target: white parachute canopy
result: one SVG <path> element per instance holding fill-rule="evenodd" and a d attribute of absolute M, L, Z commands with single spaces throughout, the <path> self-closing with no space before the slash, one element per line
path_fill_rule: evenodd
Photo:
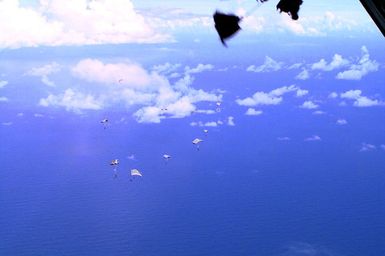
<path fill-rule="evenodd" d="M 167 160 L 171 158 L 171 155 L 165 154 L 164 153 L 163 158 L 165 158 Z"/>
<path fill-rule="evenodd" d="M 191 142 L 195 145 L 197 145 L 201 142 L 203 142 L 203 140 L 198 138 L 195 139 Z"/>
<path fill-rule="evenodd" d="M 204 133 L 208 133 L 208 130 L 206 129 L 203 130 Z"/>
<path fill-rule="evenodd" d="M 111 161 L 110 165 L 118 165 L 119 164 L 119 160 L 117 159 L 115 159 Z"/>
<path fill-rule="evenodd" d="M 132 169 L 131 172 L 131 176 L 138 176 L 142 177 L 142 175 L 138 169 Z"/>
<path fill-rule="evenodd" d="M 108 123 L 108 119 L 107 118 L 102 120 L 101 119 L 101 123 L 104 124 Z"/>

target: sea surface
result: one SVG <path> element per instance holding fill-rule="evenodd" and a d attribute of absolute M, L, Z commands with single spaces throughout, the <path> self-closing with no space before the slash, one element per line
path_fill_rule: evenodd
<path fill-rule="evenodd" d="M 362 134 L 369 134 L 364 125 L 362 133 L 343 127 L 336 128 L 334 123 L 317 129 L 322 141 L 304 142 L 304 134 L 309 134 L 317 123 L 309 124 L 290 122 L 284 123 L 275 115 L 265 115 L 258 119 L 241 119 L 234 127 L 226 126 L 210 128 L 206 136 L 200 127 L 191 127 L 188 120 L 169 119 L 160 124 L 144 125 L 129 119 L 125 123 L 113 122 L 105 129 L 100 125 L 101 115 L 96 114 L 85 117 L 58 111 L 37 119 L 32 113 L 25 112 L 21 122 L 1 127 L 0 218 L 0 255 L 14 256 L 31 255 L 91 255 L 196 256 L 201 255 L 322 256 L 331 255 L 374 256 L 385 255 L 385 151 L 359 152 Z M 369 114 L 360 111 L 351 112 L 350 125 Z M 144 176 L 130 181 L 129 172 L 133 168 L 139 169 Z M 109 162 L 116 157 L 120 160 L 116 178 Z M 196 136 L 204 139 L 198 151 L 191 142 Z M 118 120 L 125 112 L 110 113 L 110 120 Z M 377 129 L 371 134 L 377 141 L 384 138 Z M 290 136 L 288 141 L 277 141 L 278 136 Z M 166 153 L 173 157 L 166 163 L 162 157 Z M 294 119 L 302 120 L 300 114 L 292 114 Z"/>

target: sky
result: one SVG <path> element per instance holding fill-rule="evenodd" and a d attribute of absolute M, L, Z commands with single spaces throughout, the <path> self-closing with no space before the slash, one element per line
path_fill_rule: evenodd
<path fill-rule="evenodd" d="M 60 189 L 94 193 L 88 204 L 103 217 L 99 208 L 91 203 L 104 196 L 88 189 L 100 187 L 112 159 L 120 158 L 120 169 L 135 167 L 142 171 L 152 189 L 146 192 L 144 186 L 137 189 L 166 216 L 175 216 L 177 212 L 191 217 L 191 222 L 200 216 L 198 201 L 205 198 L 203 189 L 213 193 L 204 204 L 206 208 L 224 207 L 224 213 L 233 212 L 237 206 L 245 210 L 245 220 L 259 213 L 247 207 L 254 195 L 275 210 L 274 214 L 264 210 L 259 214 L 273 223 L 285 223 L 288 235 L 299 224 L 288 208 L 299 209 L 296 213 L 304 218 L 303 232 L 277 238 L 257 236 L 265 247 L 280 245 L 286 249 L 273 254 L 266 248 L 265 255 L 309 256 L 356 255 L 379 255 L 385 251 L 381 238 L 383 234 L 383 182 L 385 166 L 385 61 L 384 38 L 359 1 L 303 1 L 297 22 L 284 13 L 279 13 L 275 7 L 277 1 L 270 0 L 262 4 L 244 0 L 210 1 L 68 0 L 0 0 L 0 135 L 4 140 L 0 158 L 4 168 L 0 190 L 4 196 L 0 201 L 1 208 L 12 207 L 4 214 L 10 218 L 19 214 L 19 210 L 12 208 L 13 197 L 20 198 L 29 193 L 48 200 L 48 212 L 63 210 L 49 195 L 61 195 Z M 223 46 L 215 30 L 212 15 L 217 10 L 242 16 L 241 30 Z M 172 199 L 184 201 L 177 195 L 187 195 L 187 201 L 194 206 L 190 213 L 178 203 L 175 212 L 166 210 L 155 202 L 159 191 L 173 191 Z M 153 170 L 164 169 L 163 154 L 172 155 L 168 165 L 175 177 L 170 183 Z M 12 248 L 22 243 L 5 231 L 1 234 L 9 244 L 0 248 L 4 253 L 18 255 Z M 210 251 L 210 246 L 192 251 L 190 255 L 226 255 L 225 251 L 236 253 L 226 242 L 224 251 Z M 312 206 L 312 192 L 320 202 L 319 210 L 326 215 L 315 220 L 309 217 L 319 213 L 294 202 L 303 202 Z M 155 248 L 150 231 L 144 235 L 134 252 Z M 24 174 L 26 186 L 22 188 L 13 178 L 15 174 Z M 0 221 L 16 234 L 25 232 L 24 226 L 17 227 Z M 230 170 L 238 170 L 240 177 L 236 187 L 230 181 L 235 177 Z M 191 141 L 196 138 L 203 138 L 198 151 Z M 232 200 L 228 207 L 222 203 L 221 193 Z M 201 241 L 197 237 L 184 237 L 194 245 Z M 320 226 L 328 222 L 335 223 L 322 232 Z M 248 239 L 249 235 L 236 228 L 235 233 Z M 166 182 L 162 185 L 156 184 L 151 175 Z M 341 223 L 350 224 L 353 230 L 350 234 Z M 140 205 L 137 214 L 146 212 L 146 205 Z M 94 185 L 83 189 L 76 186 L 84 183 Z M 227 228 L 228 223 L 219 217 L 217 221 Z M 336 240 L 327 237 L 328 232 L 335 232 Z M 126 199 L 116 197 L 111 206 Z M 152 210 L 147 217 L 155 219 L 156 211 Z M 284 222 L 286 212 L 293 226 Z M 88 174 L 91 169 L 98 171 L 93 178 Z M 243 195 L 246 201 L 237 201 L 237 194 Z M 68 201 L 68 207 L 83 207 Z M 36 211 L 25 204 L 25 212 Z M 122 224 L 110 220 L 115 229 Z M 99 122 L 106 118 L 110 121 L 105 126 Z M 209 178 L 202 182 L 196 173 Z M 249 247 L 238 245 L 250 255 Z M 282 207 L 288 196 L 289 208 Z M 215 239 L 228 241 L 216 233 Z M 127 192 L 119 183 L 119 192 Z M 168 235 L 160 239 L 168 244 Z M 48 171 L 51 179 L 41 176 Z M 276 204 L 269 205 L 268 195 Z M 165 248 L 164 255 L 174 255 Z M 351 194 L 357 201 L 350 204 Z M 40 236 L 36 234 L 35 243 L 39 243 Z M 43 192 L 36 192 L 43 183 Z M 82 224 L 71 219 L 74 226 Z M 92 164 L 84 168 L 85 160 Z M 148 251 L 140 255 L 155 255 Z M 26 159 L 15 168 L 22 157 Z M 71 171 L 85 168 L 85 172 Z M 211 226 L 205 226 L 210 235 Z M 216 217 L 206 216 L 215 222 Z M 31 219 L 31 225 L 38 220 Z"/>

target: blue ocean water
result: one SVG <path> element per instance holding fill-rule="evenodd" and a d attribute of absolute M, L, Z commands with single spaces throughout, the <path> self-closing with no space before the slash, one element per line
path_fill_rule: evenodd
<path fill-rule="evenodd" d="M 384 205 L 385 193 L 385 152 L 360 153 L 354 146 L 347 146 L 350 142 L 354 144 L 347 128 L 343 131 L 335 130 L 335 124 L 319 129 L 323 142 L 304 143 L 302 134 L 318 124 L 277 123 L 284 119 L 273 115 L 265 115 L 258 119 L 239 119 L 235 127 L 211 128 L 206 138 L 200 128 L 190 127 L 187 120 L 169 120 L 157 125 L 142 125 L 130 120 L 125 124 L 112 124 L 104 130 L 100 125 L 98 115 L 81 117 L 66 113 L 56 113 L 55 118 L 42 120 L 26 113 L 22 123 L 2 128 L 0 195 L 1 216 L 0 223 L 0 255 L 358 255 L 381 255 L 385 253 L 385 209 Z M 139 168 L 143 174 L 143 178 L 130 181 L 128 173 L 131 168 Z M 108 161 L 118 157 L 121 161 L 116 179 Z M 190 141 L 199 135 L 205 139 L 198 151 Z M 292 141 L 277 141 L 276 136 L 290 135 Z M 162 158 L 163 153 L 172 154 L 172 159 L 166 164 Z M 351 114 L 351 122 L 360 117 L 356 112 Z M 113 119 L 125 114 L 117 112 L 109 117 Z M 379 140 L 384 135 L 374 134 Z M 127 159 L 134 153 L 135 160 Z M 292 119 L 303 117 L 293 114 Z"/>

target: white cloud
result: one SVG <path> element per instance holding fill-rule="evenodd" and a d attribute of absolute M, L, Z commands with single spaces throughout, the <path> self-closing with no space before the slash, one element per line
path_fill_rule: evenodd
<path fill-rule="evenodd" d="M 21 113 L 17 113 L 17 117 L 23 117 L 24 115 L 24 113 L 20 112 Z"/>
<path fill-rule="evenodd" d="M 376 150 L 376 146 L 372 144 L 367 143 L 363 142 L 365 143 L 362 143 L 360 150 L 360 152 L 364 152 Z"/>
<path fill-rule="evenodd" d="M 227 121 L 227 125 L 230 126 L 235 126 L 234 119 L 234 117 L 233 116 L 229 116 Z"/>
<path fill-rule="evenodd" d="M 200 73 L 204 71 L 211 70 L 215 67 L 214 66 L 210 64 L 198 64 L 196 67 L 192 68 L 188 67 L 190 66 L 185 67 L 185 73 L 188 74 Z"/>
<path fill-rule="evenodd" d="M 217 112 L 213 110 L 199 109 L 197 110 L 195 110 L 194 113 L 198 113 L 199 115 L 199 113 L 204 114 L 213 114 L 217 113 Z"/>
<path fill-rule="evenodd" d="M 291 86 L 285 86 L 277 88 L 267 93 L 263 92 L 258 92 L 254 93 L 251 97 L 248 97 L 244 99 L 238 99 L 237 98 L 236 103 L 242 106 L 246 106 L 250 107 L 260 105 L 277 105 L 281 103 L 283 99 L 281 96 L 287 93 L 292 92 L 298 92 L 299 88 L 298 87 L 294 85 L 289 85 Z"/>
<path fill-rule="evenodd" d="M 160 74 L 169 75 L 174 74 L 174 73 L 177 69 L 181 67 L 181 64 L 177 63 L 178 64 L 172 64 L 168 62 L 165 63 L 160 65 L 156 65 L 152 67 L 152 70 Z"/>
<path fill-rule="evenodd" d="M 253 109 L 255 108 L 248 108 L 245 114 L 246 115 L 254 116 L 261 115 L 263 112 L 264 111 L 258 110 Z"/>
<path fill-rule="evenodd" d="M 263 72 L 269 72 L 276 71 L 281 69 L 283 65 L 283 62 L 278 62 L 272 59 L 271 57 L 267 56 L 266 56 L 263 64 L 259 66 L 252 65 L 247 68 L 246 71 L 253 72 L 258 72 L 256 73 Z"/>
<path fill-rule="evenodd" d="M 294 92 L 299 90 L 299 88 L 294 85 L 289 85 L 291 86 L 286 86 L 280 87 L 271 91 L 269 94 L 276 96 L 281 96 L 285 94 L 290 92 Z"/>
<path fill-rule="evenodd" d="M 311 114 L 316 115 L 321 115 L 326 114 L 326 112 L 319 110 L 315 111 Z"/>
<path fill-rule="evenodd" d="M 306 80 L 310 78 L 310 75 L 307 69 L 303 69 L 295 78 L 295 79 L 302 80 Z"/>
<path fill-rule="evenodd" d="M 288 15 L 281 15 L 281 19 L 276 22 L 272 22 L 271 26 L 277 27 L 279 31 L 286 31 L 297 35 L 304 36 L 325 36 L 331 33 L 352 31 L 354 29 L 358 31 L 368 31 L 367 27 L 368 23 L 361 15 L 361 9 L 357 16 L 357 12 L 353 14 L 353 12 L 348 14 L 345 12 L 333 12 L 327 11 L 323 12 L 319 15 L 320 12 L 302 15 L 300 13 L 300 19 L 296 21 L 292 21 Z"/>
<path fill-rule="evenodd" d="M 46 107 L 53 106 L 58 106 L 65 107 L 68 111 L 81 112 L 81 110 L 94 110 L 101 109 L 102 105 L 91 95 L 85 95 L 81 93 L 71 89 L 67 89 L 63 94 L 59 95 L 55 95 L 51 94 L 46 98 L 40 99 L 39 105 Z"/>
<path fill-rule="evenodd" d="M 0 98 L 0 102 L 8 102 L 9 101 L 7 97 L 1 96 Z"/>
<path fill-rule="evenodd" d="M 173 84 L 164 76 L 154 71 L 149 72 L 138 64 L 127 61 L 118 63 L 105 63 L 96 59 L 85 59 L 78 62 L 72 69 L 72 74 L 79 79 L 92 83 L 92 89 L 87 92 L 77 91 L 76 94 L 70 89 L 74 95 L 70 103 L 65 104 L 60 100 L 64 95 L 51 95 L 47 98 L 41 100 L 40 104 L 45 106 L 52 105 L 56 105 L 64 107 L 68 110 L 78 112 L 83 109 L 99 109 L 116 104 L 122 104 L 133 109 L 134 116 L 138 122 L 148 122 L 159 123 L 162 119 L 169 118 L 182 118 L 191 115 L 192 113 L 213 114 L 214 110 L 197 109 L 196 104 L 200 102 L 214 102 L 221 101 L 222 95 L 214 92 L 207 92 L 201 89 L 195 89 L 191 87 L 195 79 L 190 75 L 185 75 Z M 80 98 L 85 98 L 87 105 L 81 105 L 76 101 L 75 94 Z M 207 68 L 199 66 L 193 72 Z M 162 67 L 157 67 L 158 70 L 166 70 Z"/>
<path fill-rule="evenodd" d="M 338 93 L 334 92 L 331 92 L 328 96 L 328 98 L 333 98 L 333 99 L 338 97 Z"/>
<path fill-rule="evenodd" d="M 0 80 L 0 89 L 5 87 L 8 83 L 8 81 Z"/>
<path fill-rule="evenodd" d="M 250 106 L 265 105 L 277 105 L 281 103 L 283 99 L 280 97 L 275 96 L 268 93 L 262 92 L 256 92 L 252 97 L 248 97 L 244 99 L 237 99 L 236 101 L 239 105 L 243 106 L 247 106 L 252 107 Z"/>
<path fill-rule="evenodd" d="M 292 139 L 289 137 L 277 137 L 277 140 L 280 141 L 288 141 Z"/>
<path fill-rule="evenodd" d="M 330 63 L 328 63 L 323 59 L 322 58 L 319 62 L 312 64 L 311 69 L 314 70 L 331 71 L 335 69 L 341 68 L 349 64 L 349 62 L 348 60 L 343 58 L 341 55 L 337 54 L 335 54 L 332 59 Z"/>
<path fill-rule="evenodd" d="M 306 109 L 315 109 L 319 107 L 320 106 L 311 101 L 306 101 L 299 107 Z"/>
<path fill-rule="evenodd" d="M 205 122 L 205 123 L 201 121 L 195 122 L 191 122 L 190 125 L 191 126 L 208 127 L 217 127 L 224 124 L 223 123 L 223 122 L 219 120 L 217 121 L 213 121 Z"/>
<path fill-rule="evenodd" d="M 2 125 L 5 126 L 9 126 L 13 124 L 13 122 L 2 122 Z"/>
<path fill-rule="evenodd" d="M 337 79 L 354 80 L 359 80 L 364 76 L 371 72 L 377 71 L 379 67 L 379 64 L 374 60 L 370 60 L 369 52 L 365 46 L 362 46 L 361 51 L 362 55 L 360 59 L 357 64 L 355 64 L 351 65 L 349 69 L 342 72 L 339 72 L 336 77 Z"/>
<path fill-rule="evenodd" d="M 39 113 L 35 113 L 34 116 L 35 117 L 40 118 L 44 117 L 44 115 Z"/>
<path fill-rule="evenodd" d="M 151 80 L 155 80 L 159 77 L 156 73 L 150 74 L 144 69 L 140 65 L 133 63 L 117 63 L 111 64 L 109 63 L 105 64 L 101 61 L 96 59 L 85 59 L 78 62 L 72 69 L 73 75 L 77 77 L 85 80 L 89 82 L 93 82 L 109 84 L 113 84 L 119 81 L 122 86 L 126 86 L 130 88 L 134 87 L 137 88 L 148 86 L 151 82 Z"/>
<path fill-rule="evenodd" d="M 289 70 L 294 69 L 298 69 L 304 65 L 303 63 L 295 63 L 286 68 Z"/>
<path fill-rule="evenodd" d="M 348 122 L 344 119 L 339 119 L 335 122 L 339 125 L 346 125 Z"/>
<path fill-rule="evenodd" d="M 42 82 L 46 85 L 49 86 L 55 86 L 55 84 L 54 82 L 50 80 L 48 76 L 52 74 L 57 73 L 61 68 L 59 64 L 55 62 L 39 67 L 33 68 L 25 74 L 27 75 L 40 77 Z"/>
<path fill-rule="evenodd" d="M 300 89 L 299 88 L 296 92 L 296 96 L 299 97 L 301 97 L 306 95 L 310 92 L 308 90 Z"/>
<path fill-rule="evenodd" d="M 313 135 L 313 136 L 306 138 L 305 141 L 321 141 L 321 138 L 317 135 Z"/>
<path fill-rule="evenodd" d="M 343 98 L 347 99 L 354 100 L 353 106 L 358 107 L 363 107 L 380 106 L 385 105 L 385 103 L 379 100 L 375 99 L 371 99 L 365 96 L 362 96 L 362 91 L 360 90 L 350 90 L 340 94 L 340 97 Z"/>
<path fill-rule="evenodd" d="M 0 31 L 2 31 L 0 38 L 0 47 L 5 48 L 33 47 L 43 45 L 49 46 L 68 45 L 105 44 L 130 43 L 140 43 L 159 42 L 171 39 L 166 35 L 160 34 L 150 26 L 143 16 L 137 13 L 131 0 L 104 0 L 98 1 L 76 0 L 61 1 L 63 0 L 40 1 L 36 7 L 23 7 L 18 0 L 4 0 L 0 2 Z"/>

